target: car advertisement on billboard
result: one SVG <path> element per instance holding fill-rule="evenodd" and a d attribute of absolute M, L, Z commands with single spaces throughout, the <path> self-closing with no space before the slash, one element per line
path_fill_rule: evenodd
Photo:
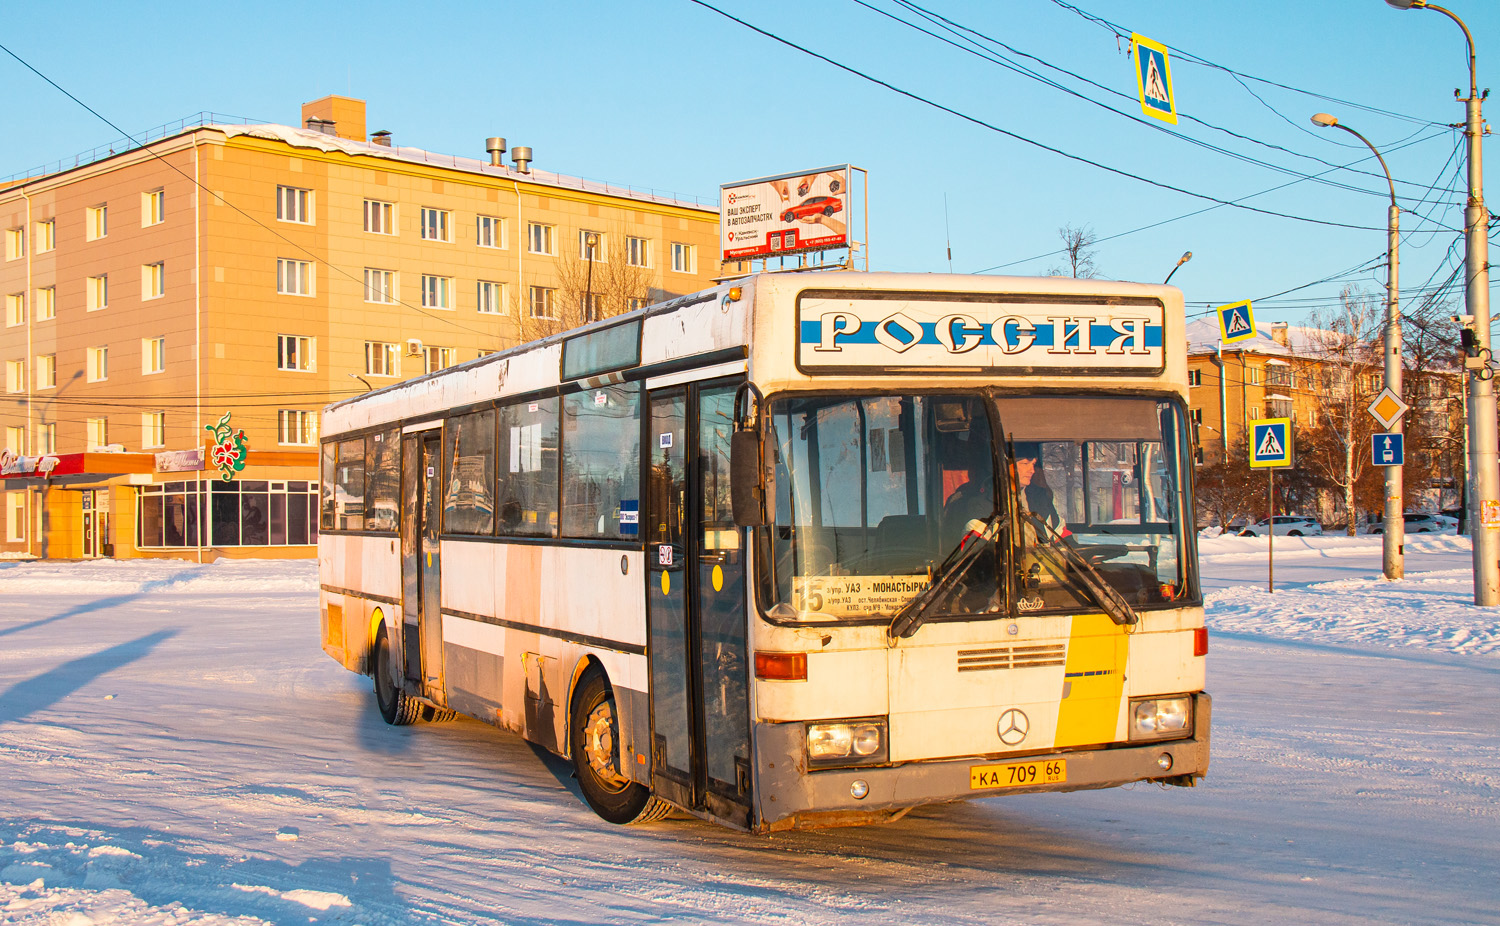
<path fill-rule="evenodd" d="M 846 247 L 849 242 L 847 231 L 849 217 L 850 165 L 837 166 L 730 184 L 721 187 L 721 260 L 739 260 Z"/>

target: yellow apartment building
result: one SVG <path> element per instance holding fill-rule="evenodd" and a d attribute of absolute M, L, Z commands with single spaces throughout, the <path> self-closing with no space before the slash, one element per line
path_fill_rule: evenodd
<path fill-rule="evenodd" d="M 1314 330 L 1280 323 L 1261 327 L 1255 337 L 1224 346 L 1221 355 L 1217 349 L 1220 334 L 1216 317 L 1195 320 L 1187 325 L 1190 415 L 1196 437 L 1198 464 L 1211 465 L 1224 461 L 1226 444 L 1231 455 L 1243 455 L 1250 421 L 1261 418 L 1291 418 L 1296 428 L 1317 428 L 1318 403 L 1314 398 L 1321 386 L 1320 372 L 1327 364 L 1318 357 Z"/>
<path fill-rule="evenodd" d="M 0 227 L 5 237 L 0 286 L 3 296 L 0 482 L 0 557 L 308 557 L 317 551 L 318 412 L 329 401 L 458 363 L 558 329 L 708 286 L 718 274 L 718 205 L 534 169 L 530 148 L 516 147 L 505 165 L 505 139 L 475 137 L 478 159 L 396 145 L 388 132 L 367 135 L 364 101 L 331 96 L 304 106 L 301 126 L 201 121 L 131 150 L 0 184 Z M 213 428 L 226 417 L 229 433 L 242 431 L 248 453 L 227 481 L 215 464 Z"/>

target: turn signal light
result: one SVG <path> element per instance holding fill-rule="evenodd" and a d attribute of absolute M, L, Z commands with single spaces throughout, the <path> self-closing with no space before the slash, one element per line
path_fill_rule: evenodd
<path fill-rule="evenodd" d="M 1193 656 L 1206 656 L 1208 649 L 1208 629 L 1204 627 L 1194 629 L 1194 637 Z"/>
<path fill-rule="evenodd" d="M 807 677 L 807 657 L 805 653 L 756 652 L 755 657 L 755 674 L 758 679 L 805 681 Z"/>

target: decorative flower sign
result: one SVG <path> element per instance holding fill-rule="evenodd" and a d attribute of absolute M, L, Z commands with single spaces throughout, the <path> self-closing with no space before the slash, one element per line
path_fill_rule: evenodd
<path fill-rule="evenodd" d="M 228 482 L 233 480 L 235 473 L 242 471 L 245 467 L 248 454 L 247 442 L 243 430 L 232 429 L 230 425 L 231 412 L 226 412 L 216 425 L 205 425 L 204 429 L 210 431 L 215 439 L 211 453 L 213 465 L 220 469 L 223 481 Z"/>

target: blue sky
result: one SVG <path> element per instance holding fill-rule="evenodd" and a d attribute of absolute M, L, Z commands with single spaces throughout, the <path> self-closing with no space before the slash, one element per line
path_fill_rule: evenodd
<path fill-rule="evenodd" d="M 872 268 L 946 272 L 949 237 L 954 271 L 1041 274 L 1055 264 L 1060 225 L 1087 225 L 1104 238 L 1208 208 L 1210 203 L 1070 160 L 897 94 L 748 30 L 689 0 L 650 0 L 644 3 L 220 3 L 100 3 L 11 5 L 2 43 L 129 133 L 206 110 L 295 125 L 301 103 L 335 91 L 367 99 L 370 129 L 390 129 L 399 144 L 483 157 L 483 138 L 495 133 L 536 150 L 536 166 L 574 175 L 713 198 L 724 182 L 848 161 L 869 169 Z M 1096 88 L 1031 60 L 1012 58 L 1087 96 L 1139 117 L 1128 39 L 1130 30 L 1235 71 L 1407 117 L 1391 116 L 1249 80 L 1173 55 L 1172 76 L 1179 111 L 1256 141 L 1183 120 L 1178 134 L 1302 174 L 1350 163 L 1378 175 L 1379 168 L 1352 136 L 1309 124 L 1312 112 L 1330 111 L 1386 152 L 1403 203 L 1431 216 L 1403 215 L 1402 285 L 1407 293 L 1447 278 L 1461 255 L 1462 156 L 1452 159 L 1464 110 L 1451 93 L 1467 83 L 1462 34 L 1439 13 L 1391 10 L 1382 0 L 1215 2 L 1079 0 L 1081 10 L 1122 28 L 1125 38 L 1052 0 L 919 0 L 923 8 L 1103 86 Z M 880 13 L 935 27 L 894 0 L 710 0 L 735 16 L 886 82 L 1036 142 L 1165 184 L 1228 200 L 1292 183 L 1246 202 L 1259 208 L 1367 229 L 1303 222 L 1224 207 L 1099 243 L 1096 262 L 1105 277 L 1160 282 L 1185 249 L 1195 256 L 1174 278 L 1192 304 L 1269 296 L 1370 262 L 1370 269 L 1258 305 L 1258 320 L 1302 320 L 1311 306 L 1330 303 L 1347 280 L 1374 292 L 1384 285 L 1385 182 L 1376 176 L 1334 169 L 1325 178 L 1366 192 L 1339 189 L 1198 146 L 957 49 Z M 0 117 L 0 177 L 63 158 L 119 137 L 110 127 L 1 54 L 0 80 L 9 92 Z M 1480 87 L 1500 68 L 1500 5 L 1486 0 L 1450 0 L 1478 38 Z"/>

